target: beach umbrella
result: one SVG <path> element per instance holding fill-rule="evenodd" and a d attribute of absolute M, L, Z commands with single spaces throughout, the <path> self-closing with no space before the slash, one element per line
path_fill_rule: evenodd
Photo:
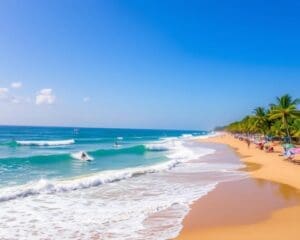
<path fill-rule="evenodd" d="M 300 154 L 300 148 L 295 148 L 291 149 L 291 151 L 295 154 Z"/>
<path fill-rule="evenodd" d="M 283 147 L 287 149 L 293 148 L 295 146 L 293 144 L 287 143 L 282 145 L 284 146 Z"/>

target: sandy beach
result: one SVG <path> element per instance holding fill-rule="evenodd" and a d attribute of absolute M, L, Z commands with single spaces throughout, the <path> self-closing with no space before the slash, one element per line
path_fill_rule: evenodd
<path fill-rule="evenodd" d="M 247 179 L 219 184 L 216 189 L 197 201 L 191 206 L 191 210 L 183 222 L 183 229 L 180 234 L 176 239 L 186 239 L 190 240 L 197 239 L 214 239 L 218 240 L 223 239 L 234 240 L 249 239 L 273 239 L 299 239 L 300 231 L 299 227 L 300 221 L 300 166 L 294 164 L 283 160 L 283 156 L 279 156 L 281 150 L 280 146 L 275 146 L 275 153 L 267 153 L 258 149 L 253 144 L 248 148 L 246 143 L 238 140 L 229 135 L 225 135 L 199 141 L 220 144 L 225 144 L 232 148 L 244 163 L 246 167 L 242 170 L 249 172 L 250 177 Z"/>

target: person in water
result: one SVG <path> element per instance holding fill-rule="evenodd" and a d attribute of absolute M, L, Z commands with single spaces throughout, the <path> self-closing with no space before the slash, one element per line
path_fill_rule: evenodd
<path fill-rule="evenodd" d="M 87 157 L 87 156 L 83 151 L 81 157 L 83 159 Z"/>

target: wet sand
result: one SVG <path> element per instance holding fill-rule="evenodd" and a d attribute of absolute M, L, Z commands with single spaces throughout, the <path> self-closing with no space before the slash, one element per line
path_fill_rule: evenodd
<path fill-rule="evenodd" d="M 246 165 L 240 170 L 248 171 L 251 178 L 237 181 L 222 183 L 218 185 L 216 189 L 197 201 L 192 205 L 191 210 L 183 222 L 183 229 L 178 238 L 187 240 L 200 239 L 230 240 L 257 239 L 269 240 L 278 239 L 299 239 L 300 233 L 300 166 L 284 161 L 282 157 L 278 156 L 281 148 L 275 147 L 276 153 L 266 153 L 260 150 L 256 149 L 254 145 L 248 148 L 245 143 L 235 139 L 228 135 L 221 137 L 217 137 L 206 140 L 212 143 L 221 143 L 229 145 L 237 153 L 241 160 Z"/>

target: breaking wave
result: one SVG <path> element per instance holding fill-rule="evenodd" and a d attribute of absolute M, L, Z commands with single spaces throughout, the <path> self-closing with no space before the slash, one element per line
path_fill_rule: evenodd
<path fill-rule="evenodd" d="M 67 140 L 52 140 L 48 141 L 42 140 L 27 140 L 17 141 L 15 142 L 19 145 L 26 146 L 53 146 L 68 145 L 76 143 L 74 139 L 69 139 Z"/>

